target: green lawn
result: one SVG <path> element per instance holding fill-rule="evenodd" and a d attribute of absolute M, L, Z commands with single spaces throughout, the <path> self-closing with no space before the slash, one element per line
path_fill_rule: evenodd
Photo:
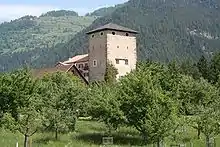
<path fill-rule="evenodd" d="M 78 121 L 76 127 L 76 132 L 67 134 L 60 135 L 58 141 L 54 141 L 54 134 L 52 133 L 39 133 L 35 134 L 32 138 L 32 147 L 100 147 L 102 141 L 102 137 L 106 131 L 105 125 L 101 123 L 94 121 Z M 141 137 L 139 137 L 138 132 L 131 128 L 121 128 L 116 134 L 115 132 L 113 136 L 114 138 L 114 142 L 115 146 L 119 147 L 136 146 L 141 146 L 141 141 L 142 143 Z M 21 134 L 17 133 L 9 133 L 11 132 L 1 130 L 0 135 L 0 147 L 15 147 L 17 141 L 17 139 L 19 143 L 19 147 L 23 146 L 23 137 Z M 203 136 L 201 140 L 196 140 L 196 132 L 190 131 L 192 132 L 188 131 L 190 132 L 185 134 L 186 138 L 193 138 L 193 147 L 205 147 L 204 137 Z M 170 140 L 166 138 L 166 147 L 170 146 Z M 220 145 L 220 138 L 216 138 L 217 146 Z M 188 142 L 186 147 L 190 147 L 190 143 Z M 151 145 L 146 145 L 146 147 L 154 147 Z"/>

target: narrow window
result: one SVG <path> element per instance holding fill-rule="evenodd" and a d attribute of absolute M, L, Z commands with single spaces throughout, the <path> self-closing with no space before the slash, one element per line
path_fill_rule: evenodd
<path fill-rule="evenodd" d="M 115 35 L 115 32 L 112 32 L 113 35 Z"/>
<path fill-rule="evenodd" d="M 97 67 L 97 60 L 93 60 L 93 67 Z"/>
<path fill-rule="evenodd" d="M 101 35 L 103 35 L 103 32 L 101 32 Z"/>
<path fill-rule="evenodd" d="M 119 48 L 119 46 L 116 47 Z"/>
<path fill-rule="evenodd" d="M 128 32 L 127 34 L 126 32 L 126 36 L 129 36 Z"/>
<path fill-rule="evenodd" d="M 93 39 L 95 35 L 92 35 L 92 37 Z"/>
<path fill-rule="evenodd" d="M 116 59 L 116 64 L 119 64 L 119 59 Z"/>
<path fill-rule="evenodd" d="M 128 49 L 129 49 L 128 45 L 127 48 Z"/>
<path fill-rule="evenodd" d="M 128 59 L 125 59 L 125 65 L 128 65 Z"/>
<path fill-rule="evenodd" d="M 79 66 L 79 68 L 83 68 L 83 64 L 79 64 L 78 68 Z"/>

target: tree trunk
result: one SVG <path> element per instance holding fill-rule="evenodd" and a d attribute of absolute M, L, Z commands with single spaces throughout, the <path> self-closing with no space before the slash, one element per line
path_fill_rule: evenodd
<path fill-rule="evenodd" d="M 206 136 L 206 147 L 211 147 L 210 137 L 208 136 Z"/>
<path fill-rule="evenodd" d="M 197 134 L 198 132 L 197 136 L 198 134 L 198 139 L 200 139 L 201 131 L 200 122 L 196 123 L 198 124 L 197 132 L 198 130 Z"/>
<path fill-rule="evenodd" d="M 201 131 L 199 126 L 198 131 L 198 139 L 200 139 L 200 137 Z"/>
<path fill-rule="evenodd" d="M 163 145 L 160 139 L 158 139 L 157 142 L 157 147 L 163 147 Z"/>
<path fill-rule="evenodd" d="M 28 142 L 28 147 L 32 147 L 32 138 L 30 136 Z"/>
<path fill-rule="evenodd" d="M 28 135 L 25 135 L 24 146 L 24 147 L 28 147 Z"/>
<path fill-rule="evenodd" d="M 58 140 L 58 129 L 56 127 L 55 134 L 55 139 Z"/>

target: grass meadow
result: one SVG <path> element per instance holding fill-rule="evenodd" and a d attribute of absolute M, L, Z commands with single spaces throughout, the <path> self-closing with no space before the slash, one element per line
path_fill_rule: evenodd
<path fill-rule="evenodd" d="M 59 140 L 55 140 L 55 133 L 38 133 L 31 137 L 32 143 L 32 147 L 98 147 L 102 146 L 102 138 L 107 130 L 104 124 L 96 121 L 90 121 L 82 120 L 77 122 L 76 126 L 76 130 L 74 133 L 64 134 L 59 134 Z M 135 129 L 131 128 L 120 128 L 118 132 L 113 133 L 114 143 L 113 147 L 136 147 L 140 146 L 149 147 L 155 147 L 152 145 L 143 145 L 143 141 L 139 134 Z M 18 133 L 11 133 L 10 131 L 2 130 L 0 132 L 0 147 L 16 147 L 16 143 L 18 140 L 19 147 L 23 147 L 23 136 Z M 186 147 L 205 147 L 205 140 L 203 136 L 198 140 L 196 135 L 196 131 L 192 130 L 193 129 L 188 129 L 184 135 L 184 139 L 179 142 L 185 142 Z M 169 147 L 177 143 L 171 141 L 168 137 L 165 141 L 165 147 Z M 220 137 L 216 137 L 215 141 L 216 143 L 216 147 L 220 146 Z"/>

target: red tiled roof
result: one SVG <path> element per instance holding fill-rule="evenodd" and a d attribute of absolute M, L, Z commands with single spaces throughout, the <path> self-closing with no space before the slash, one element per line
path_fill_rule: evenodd
<path fill-rule="evenodd" d="M 46 68 L 36 69 L 32 70 L 32 75 L 37 78 L 41 78 L 48 74 L 52 74 L 58 72 L 70 72 L 70 71 L 77 76 L 79 76 L 79 78 L 81 78 L 87 85 L 88 83 L 88 82 L 79 70 L 74 64 L 64 65 L 60 64 L 62 65 L 51 68 Z"/>

